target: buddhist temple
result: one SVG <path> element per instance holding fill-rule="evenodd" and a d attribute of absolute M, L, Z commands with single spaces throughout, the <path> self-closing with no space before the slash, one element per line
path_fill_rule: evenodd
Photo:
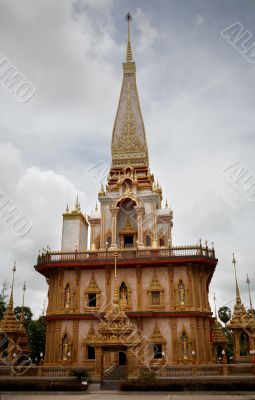
<path fill-rule="evenodd" d="M 123 367 L 129 378 L 137 376 L 141 368 L 146 366 L 162 370 L 168 365 L 209 364 L 215 361 L 214 347 L 216 342 L 226 343 L 219 332 L 219 326 L 213 322 L 208 296 L 210 283 L 217 264 L 214 248 L 200 242 L 193 245 L 175 246 L 172 241 L 173 212 L 167 201 L 163 203 L 163 191 L 150 169 L 149 152 L 136 80 L 136 68 L 131 45 L 131 17 L 129 13 L 126 18 L 128 27 L 126 56 L 123 65 L 123 78 L 112 135 L 111 150 L 112 161 L 107 180 L 99 189 L 98 198 L 99 205 L 89 215 L 83 212 L 78 197 L 74 206 L 63 213 L 62 245 L 59 251 L 45 250 L 39 254 L 36 269 L 48 282 L 48 296 L 46 346 L 44 364 L 50 366 L 70 365 L 89 368 L 93 378 L 103 381 L 109 370 Z"/>

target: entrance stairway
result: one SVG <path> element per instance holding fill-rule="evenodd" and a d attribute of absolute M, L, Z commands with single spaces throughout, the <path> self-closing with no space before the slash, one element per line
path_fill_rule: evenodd
<path fill-rule="evenodd" d="M 127 369 L 126 365 L 123 365 L 116 367 L 110 374 L 105 377 L 102 384 L 101 385 L 101 390 L 119 390 L 120 388 L 120 380 L 125 379 L 127 375 Z"/>

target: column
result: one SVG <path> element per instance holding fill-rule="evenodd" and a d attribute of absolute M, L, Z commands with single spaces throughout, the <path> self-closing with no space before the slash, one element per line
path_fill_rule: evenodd
<path fill-rule="evenodd" d="M 103 352 L 101 347 L 95 347 L 95 375 L 100 378 L 100 381 L 104 380 L 103 379 Z"/>
<path fill-rule="evenodd" d="M 117 247 L 117 218 L 119 210 L 119 207 L 111 207 L 110 209 L 112 221 L 112 243 L 110 247 L 110 249 L 116 249 Z"/>
<path fill-rule="evenodd" d="M 139 312 L 142 308 L 142 270 L 141 265 L 137 265 L 136 268 L 136 277 L 137 281 L 136 290 L 137 291 L 136 295 L 137 307 L 136 307 Z"/>
<path fill-rule="evenodd" d="M 78 357 L 78 347 L 79 329 L 79 320 L 74 320 L 73 323 L 73 342 L 71 358 L 72 362 L 77 364 L 79 362 Z"/>
<path fill-rule="evenodd" d="M 152 246 L 153 248 L 157 248 L 158 247 L 157 240 L 157 220 L 156 211 L 156 207 L 157 206 L 153 205 L 153 227 L 152 231 L 153 233 L 152 242 Z"/>
<path fill-rule="evenodd" d="M 131 377 L 133 375 L 134 365 L 134 355 L 133 348 L 128 348 L 127 351 L 127 363 L 128 377 Z"/>
<path fill-rule="evenodd" d="M 90 224 L 91 222 L 91 251 L 95 251 L 95 226 L 92 222 L 91 220 Z"/>
<path fill-rule="evenodd" d="M 143 238 L 143 217 L 145 210 L 144 212 L 144 207 L 135 206 L 137 207 L 135 207 L 137 214 L 137 221 L 138 237 L 137 244 L 138 248 L 142 248 L 144 247 Z"/>
<path fill-rule="evenodd" d="M 101 205 L 101 221 L 100 238 L 100 247 L 102 250 L 106 248 L 105 231 L 105 207 Z"/>
<path fill-rule="evenodd" d="M 169 308 L 170 310 L 174 310 L 175 308 L 175 295 L 174 278 L 174 266 L 170 263 L 168 267 L 168 274 L 169 280 L 168 284 L 169 296 L 168 295 L 169 303 Z"/>
<path fill-rule="evenodd" d="M 177 364 L 178 355 L 177 353 L 178 349 L 177 344 L 177 322 L 176 318 L 171 318 L 170 320 L 171 338 L 171 345 L 172 343 L 171 350 L 172 354 L 170 354 L 168 355 L 173 364 Z"/>
<path fill-rule="evenodd" d="M 57 363 L 56 362 L 58 361 L 59 357 L 59 350 L 61 343 L 61 322 L 62 321 L 58 320 L 56 321 L 55 322 L 55 334 L 54 341 L 52 344 L 52 349 L 54 349 L 53 356 L 51 362 Z"/>

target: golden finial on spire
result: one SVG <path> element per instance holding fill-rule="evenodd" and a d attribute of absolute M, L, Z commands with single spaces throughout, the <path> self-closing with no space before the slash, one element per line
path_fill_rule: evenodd
<path fill-rule="evenodd" d="M 127 45 L 126 58 L 126 62 L 132 62 L 132 51 L 131 47 L 130 32 L 130 23 L 132 19 L 132 17 L 130 13 L 128 11 L 128 13 L 125 18 L 125 19 L 128 23 L 128 40 Z"/>
<path fill-rule="evenodd" d="M 232 262 L 234 267 L 235 278 L 236 284 L 236 302 L 241 303 L 240 291 L 239 290 L 237 278 L 236 267 L 236 261 L 234 253 L 233 254 L 233 258 Z"/>
<path fill-rule="evenodd" d="M 165 208 L 168 208 L 168 202 L 166 198 L 165 204 Z"/>
<path fill-rule="evenodd" d="M 66 208 L 66 213 L 69 213 L 69 209 L 68 202 Z"/>
<path fill-rule="evenodd" d="M 14 284 L 14 280 L 16 269 L 16 263 L 14 260 L 14 265 L 12 271 L 13 272 L 12 283 L 11 289 L 10 302 L 11 307 L 13 307 L 13 296 Z"/>
<path fill-rule="evenodd" d="M 97 212 L 98 210 L 98 205 L 96 201 L 95 211 Z"/>

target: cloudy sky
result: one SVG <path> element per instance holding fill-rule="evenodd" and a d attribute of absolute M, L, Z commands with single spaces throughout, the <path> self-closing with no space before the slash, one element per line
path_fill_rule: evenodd
<path fill-rule="evenodd" d="M 255 0 L 145 0 L 36 0 L 0 0 L 0 204 L 6 198 L 32 222 L 32 229 L 21 237 L 0 216 L 0 246 L 1 284 L 6 278 L 10 286 L 12 263 L 17 262 L 15 303 L 20 304 L 23 280 L 27 282 L 26 304 L 31 306 L 36 315 L 41 313 L 47 293 L 47 287 L 43 277 L 34 271 L 38 250 L 48 245 L 53 249 L 60 249 L 62 215 L 67 203 L 72 207 L 77 191 L 80 197 L 82 210 L 88 214 L 94 208 L 102 176 L 95 176 L 95 164 L 109 166 L 111 134 L 122 80 L 122 63 L 125 53 L 127 27 L 124 18 L 128 10 L 133 14 L 132 33 L 133 53 L 137 67 L 137 81 L 149 148 L 151 170 L 162 186 L 164 198 L 168 199 L 174 213 L 173 242 L 177 245 L 195 244 L 199 238 L 214 243 L 219 262 L 211 284 L 211 299 L 215 291 L 218 306 L 226 304 L 233 307 L 234 283 L 232 252 L 236 253 L 238 278 L 244 303 L 248 304 L 246 273 L 250 276 L 253 299 L 255 303 L 254 239 L 255 191 L 252 185 L 255 180 L 255 161 L 254 157 L 255 137 L 255 65 L 252 61 L 252 45 L 255 41 L 254 17 L 255 13 Z M 18 101 L 17 95 L 8 91 L 1 76 L 1 62 L 5 58 L 36 90 L 34 96 L 27 102 Z M 241 35 L 245 34 L 249 41 L 245 48 L 220 33 L 236 23 Z"/>

